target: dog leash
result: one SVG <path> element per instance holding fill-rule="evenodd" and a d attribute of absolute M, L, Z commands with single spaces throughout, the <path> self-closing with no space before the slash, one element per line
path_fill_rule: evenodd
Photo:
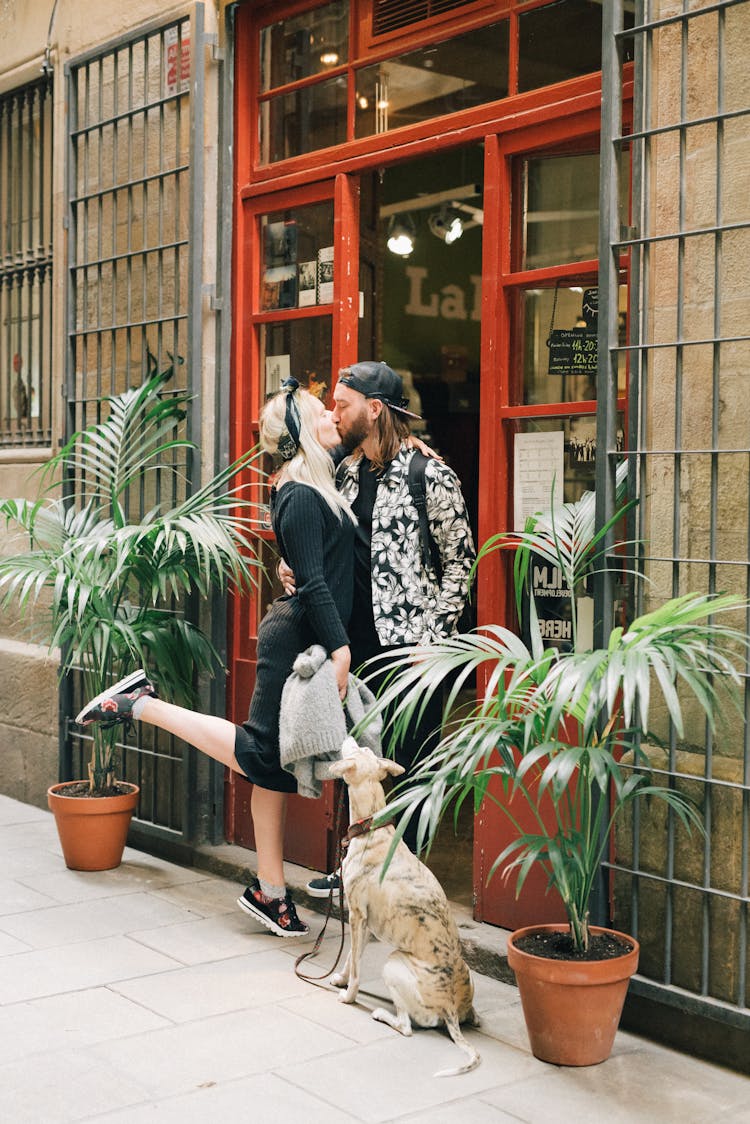
<path fill-rule="evenodd" d="M 305 959 L 313 958 L 318 954 L 332 913 L 334 898 L 334 888 L 330 887 L 327 909 L 323 926 L 315 941 L 312 949 L 302 953 L 295 959 L 294 970 L 298 978 L 316 985 L 331 976 L 339 964 L 343 950 L 345 938 L 344 905 L 344 892 L 341 865 L 350 841 L 357 836 L 369 832 L 373 826 L 373 816 L 350 825 L 343 838 L 340 834 L 346 787 L 342 781 L 334 821 L 334 832 L 338 840 L 337 849 L 337 861 L 334 869 L 339 871 L 339 908 L 341 927 L 339 946 L 334 963 L 331 968 L 322 975 L 316 976 L 309 975 L 301 971 L 300 966 Z M 351 732 L 353 725 L 348 709 L 344 704 L 344 714 L 347 733 Z"/>
<path fill-rule="evenodd" d="M 312 983 L 326 979 L 334 972 L 341 958 L 345 937 L 344 914 L 344 897 L 343 878 L 339 874 L 339 904 L 341 923 L 341 938 L 335 962 L 327 972 L 319 976 L 311 976 L 301 972 L 298 967 L 304 959 L 316 956 L 320 948 L 332 910 L 334 895 L 333 886 L 329 892 L 328 906 L 324 924 L 311 950 L 301 954 L 295 961 L 295 972 L 299 978 Z M 341 871 L 341 864 L 350 843 L 355 838 L 373 831 L 375 817 L 372 816 L 350 825 L 343 838 L 339 840 L 337 869 Z M 377 827 L 392 826 L 393 820 L 382 823 L 377 823 Z M 337 812 L 337 830 L 342 803 L 341 800 Z"/>
<path fill-rule="evenodd" d="M 334 898 L 334 888 L 330 888 L 326 915 L 323 926 L 315 941 L 313 948 L 299 955 L 295 961 L 294 967 L 295 973 L 302 980 L 316 984 L 332 975 L 340 962 L 345 940 L 344 899 L 343 881 L 339 873 L 339 904 L 341 931 L 339 946 L 334 963 L 330 969 L 322 975 L 315 976 L 306 974 L 300 970 L 300 965 L 305 959 L 315 957 L 319 951 L 332 913 Z M 334 820 L 334 832 L 338 839 L 337 850 L 337 862 L 335 868 L 340 871 L 344 848 L 340 836 L 340 831 L 345 795 L 345 786 L 342 782 Z"/>

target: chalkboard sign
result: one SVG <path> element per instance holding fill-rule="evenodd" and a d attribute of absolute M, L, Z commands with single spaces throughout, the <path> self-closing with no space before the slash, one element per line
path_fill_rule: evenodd
<path fill-rule="evenodd" d="M 598 352 L 596 331 L 585 328 L 575 328 L 566 330 L 553 329 L 547 341 L 549 352 L 548 374 L 553 375 L 587 375 L 596 373 Z"/>

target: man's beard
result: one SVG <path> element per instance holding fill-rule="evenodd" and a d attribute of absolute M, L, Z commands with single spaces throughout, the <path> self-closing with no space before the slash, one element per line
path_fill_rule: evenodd
<path fill-rule="evenodd" d="M 353 419 L 349 423 L 347 431 L 344 434 L 339 427 L 339 433 L 342 444 L 347 452 L 351 452 L 360 446 L 365 439 L 370 435 L 371 428 L 366 406 L 363 406 L 361 412 Z"/>

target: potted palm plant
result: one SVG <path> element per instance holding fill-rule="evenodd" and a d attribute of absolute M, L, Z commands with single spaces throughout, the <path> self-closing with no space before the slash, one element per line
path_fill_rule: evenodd
<path fill-rule="evenodd" d="M 427 648 L 405 648 L 387 658 L 392 679 L 379 701 L 379 710 L 390 708 L 392 739 L 396 739 L 428 697 L 449 683 L 441 742 L 419 765 L 407 784 L 394 790 L 383 816 L 398 819 L 397 839 L 412 816 L 417 817 L 419 846 L 429 848 L 445 811 L 471 797 L 477 812 L 484 800 L 493 800 L 513 824 L 511 842 L 500 850 L 490 872 L 515 877 L 518 894 L 532 868 L 543 868 L 548 888 L 558 891 L 569 923 L 519 929 L 509 938 L 508 959 L 516 974 L 534 1055 L 557 1064 L 593 1064 L 609 1056 L 630 977 L 637 969 L 638 945 L 632 937 L 590 924 L 590 902 L 610 846 L 613 826 L 635 800 L 663 800 L 688 829 L 701 826 L 700 811 L 677 789 L 654 781 L 644 745 L 657 701 L 682 737 L 685 698 L 692 697 L 713 724 L 719 691 L 735 689 L 748 636 L 724 622 L 728 613 L 744 603 L 733 597 L 690 594 L 670 600 L 624 627 L 613 628 L 604 647 L 589 648 L 577 634 L 578 604 L 586 579 L 602 564 L 605 538 L 622 511 L 603 529 L 595 531 L 594 493 L 587 494 L 527 523 L 525 532 L 497 535 L 483 546 L 479 559 L 501 548 L 514 548 L 514 582 L 520 619 L 523 600 L 527 597 L 529 644 L 504 627 L 489 625 Z M 559 568 L 571 598 L 572 643 L 569 652 L 545 646 L 528 578 L 531 560 L 540 558 Z M 459 693 L 473 671 L 484 686 L 473 703 L 456 710 Z M 572 986 L 591 978 L 590 998 L 572 994 Z M 522 825 L 515 811 L 519 802 L 531 812 L 531 828 Z"/>
<path fill-rule="evenodd" d="M 189 396 L 168 387 L 175 363 L 159 373 L 150 354 L 144 384 L 109 399 L 106 419 L 74 435 L 46 467 L 37 500 L 8 499 L 0 502 L 0 512 L 7 526 L 23 544 L 23 551 L 0 558 L 0 586 L 5 606 L 14 601 L 24 613 L 33 608 L 33 627 L 52 649 L 60 649 L 60 676 L 81 675 L 84 698 L 94 697 L 134 666 L 147 667 L 156 684 L 169 696 L 191 704 L 197 673 L 213 673 L 221 663 L 207 635 L 173 606 L 182 598 L 252 581 L 257 561 L 251 545 L 251 504 L 232 481 L 254 456 L 252 451 L 181 502 L 172 500 L 185 474 L 185 461 L 193 444 L 181 434 Z M 51 786 L 47 798 L 56 818 L 67 865 L 75 869 L 107 869 L 119 864 L 139 789 L 117 778 L 117 728 L 97 724 L 93 729 L 87 779 Z M 74 502 L 65 497 L 73 479 L 76 484 Z M 112 845 L 104 843 L 110 826 L 116 825 Z"/>

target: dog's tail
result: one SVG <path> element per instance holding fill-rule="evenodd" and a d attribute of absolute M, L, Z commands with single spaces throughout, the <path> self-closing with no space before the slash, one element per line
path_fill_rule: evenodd
<path fill-rule="evenodd" d="M 467 1057 L 467 1061 L 464 1065 L 446 1069 L 436 1072 L 433 1076 L 438 1077 L 456 1076 L 473 1070 L 481 1060 L 480 1055 L 465 1038 L 461 1030 L 457 1019 L 453 1017 L 445 1017 L 445 1023 L 446 1027 L 453 1041 Z"/>

